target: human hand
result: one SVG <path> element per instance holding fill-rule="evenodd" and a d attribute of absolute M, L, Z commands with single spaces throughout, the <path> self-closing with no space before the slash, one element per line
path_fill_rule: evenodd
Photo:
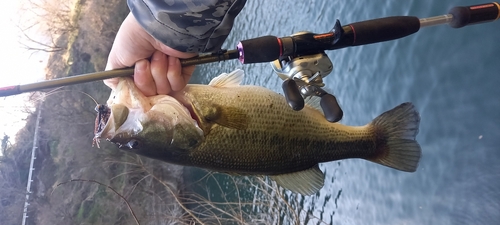
<path fill-rule="evenodd" d="M 178 58 L 189 58 L 195 56 L 195 53 L 186 53 L 175 50 L 165 45 L 154 38 L 145 31 L 138 23 L 130 12 L 119 29 L 108 58 L 106 70 L 128 67 L 135 65 L 134 74 L 134 82 L 139 89 L 147 96 L 159 94 L 167 94 L 173 91 L 179 91 L 186 86 L 195 68 L 194 66 L 182 67 Z M 106 85 L 113 89 L 117 86 L 118 78 L 103 80 Z"/>

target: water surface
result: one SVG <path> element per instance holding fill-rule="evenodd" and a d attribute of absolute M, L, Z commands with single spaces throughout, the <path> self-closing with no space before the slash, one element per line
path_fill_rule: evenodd
<path fill-rule="evenodd" d="M 500 20 L 496 22 L 455 29 L 443 25 L 423 29 L 411 36 L 394 41 L 327 52 L 335 67 L 333 71 L 325 80 L 326 85 L 338 98 L 344 110 L 342 123 L 350 125 L 364 125 L 383 112 L 405 102 L 413 102 L 421 114 L 420 134 L 416 137 L 422 147 L 423 155 L 419 168 L 415 173 L 405 173 L 361 160 L 346 160 L 321 164 L 321 168 L 326 174 L 325 185 L 318 195 L 303 198 L 303 206 L 313 215 L 331 224 L 500 224 L 500 89 Z M 265 35 L 285 36 L 304 30 L 321 33 L 331 30 L 337 18 L 344 24 L 388 16 L 407 15 L 422 18 L 445 14 L 454 6 L 479 4 L 485 2 L 468 0 L 418 1 L 414 0 L 358 1 L 323 0 L 319 1 L 249 1 L 237 20 L 234 30 L 224 46 L 232 50 L 238 41 Z M 242 67 L 246 72 L 245 83 L 263 86 L 281 93 L 281 80 L 274 74 L 269 64 L 241 65 L 237 61 L 201 66 L 192 82 L 207 83 L 216 74 Z"/>

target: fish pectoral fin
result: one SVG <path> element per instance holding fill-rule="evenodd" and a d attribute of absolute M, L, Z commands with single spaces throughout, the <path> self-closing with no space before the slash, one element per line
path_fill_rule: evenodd
<path fill-rule="evenodd" d="M 214 105 L 204 113 L 204 118 L 206 121 L 215 123 L 222 126 L 234 129 L 243 130 L 248 127 L 248 117 L 246 113 L 242 110 L 238 108 L 232 107 L 223 107 L 218 105 Z"/>
<path fill-rule="evenodd" d="M 323 187 L 324 183 L 324 176 L 323 172 L 319 169 L 319 165 L 316 165 L 311 168 L 306 170 L 285 174 L 268 176 L 273 180 L 280 186 L 293 192 L 299 193 L 303 195 L 312 195 L 319 191 Z"/>

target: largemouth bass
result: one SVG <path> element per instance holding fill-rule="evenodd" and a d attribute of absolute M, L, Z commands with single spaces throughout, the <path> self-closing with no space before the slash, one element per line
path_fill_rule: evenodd
<path fill-rule="evenodd" d="M 281 186 L 292 191 L 307 195 L 315 194 L 324 185 L 324 175 L 319 168 L 318 163 L 351 158 L 361 158 L 402 171 L 412 172 L 416 170 L 421 154 L 421 148 L 415 139 L 418 132 L 420 116 L 411 103 L 405 103 L 380 115 L 367 125 L 361 126 L 348 126 L 338 123 L 331 123 L 326 120 L 320 110 L 308 105 L 302 111 L 294 111 L 287 104 L 283 96 L 265 88 L 256 86 L 240 85 L 243 78 L 243 71 L 237 70 L 229 74 L 222 74 L 211 81 L 209 85 L 189 85 L 181 91 L 171 94 L 146 97 L 138 90 L 130 78 L 122 78 L 107 102 L 109 112 L 101 115 L 109 115 L 98 126 L 96 138 L 104 138 L 116 144 L 121 149 L 147 157 L 185 166 L 193 166 L 226 173 L 248 175 L 267 175 Z"/>

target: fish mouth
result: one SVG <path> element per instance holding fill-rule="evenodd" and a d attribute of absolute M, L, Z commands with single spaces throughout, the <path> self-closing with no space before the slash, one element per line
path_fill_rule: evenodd
<path fill-rule="evenodd" d="M 114 137 L 117 130 L 120 126 L 124 124 L 127 119 L 129 115 L 129 110 L 126 106 L 119 104 L 114 104 L 110 107 L 106 105 L 98 105 L 96 108 L 97 114 L 94 131 L 94 143 L 99 143 L 100 138 L 105 138 L 109 140 Z"/>
<path fill-rule="evenodd" d="M 98 149 L 99 147 L 100 139 L 105 128 L 111 116 L 111 110 L 108 106 L 103 104 L 100 104 L 95 107 L 95 110 L 97 113 L 95 121 L 94 135 L 93 142 L 92 146 L 97 145 Z"/>

